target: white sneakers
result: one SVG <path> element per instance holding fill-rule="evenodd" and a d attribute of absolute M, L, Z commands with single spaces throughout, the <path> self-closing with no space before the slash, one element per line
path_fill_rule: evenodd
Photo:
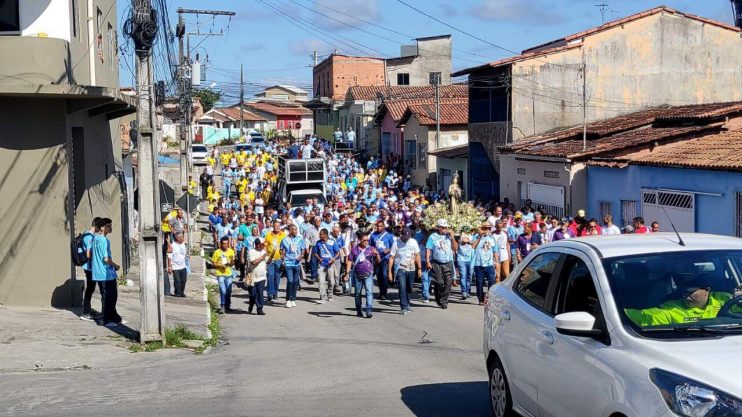
<path fill-rule="evenodd" d="M 326 300 L 322 299 L 318 299 L 320 300 L 316 300 L 316 303 L 321 304 L 325 304 L 326 302 Z"/>
<path fill-rule="evenodd" d="M 296 302 L 294 301 L 287 301 L 286 303 L 286 307 L 289 308 L 296 307 Z"/>
<path fill-rule="evenodd" d="M 292 300 L 291 303 L 291 307 L 296 307 L 296 302 Z"/>

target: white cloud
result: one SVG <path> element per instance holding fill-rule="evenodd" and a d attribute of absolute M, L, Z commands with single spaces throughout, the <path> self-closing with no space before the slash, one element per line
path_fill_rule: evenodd
<path fill-rule="evenodd" d="M 558 7 L 553 3 L 540 0 L 480 0 L 478 4 L 472 6 L 468 9 L 468 13 L 474 17 L 482 20 L 512 23 L 529 23 L 543 25 L 563 24 L 569 20 L 568 16 L 560 11 Z"/>

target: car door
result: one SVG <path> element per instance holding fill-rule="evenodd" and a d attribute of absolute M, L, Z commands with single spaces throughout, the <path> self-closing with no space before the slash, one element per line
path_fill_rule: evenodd
<path fill-rule="evenodd" d="M 548 313 L 546 301 L 552 284 L 552 277 L 557 269 L 561 255 L 556 252 L 541 252 L 532 258 L 520 271 L 514 282 L 511 295 L 508 300 L 509 306 L 505 305 L 499 313 L 503 322 L 500 343 L 503 352 L 505 369 L 510 386 L 512 399 L 515 406 L 535 416 L 539 416 L 538 397 L 538 385 L 542 368 L 544 364 L 540 340 L 545 337 L 543 331 L 553 324 L 553 317 Z"/>
<path fill-rule="evenodd" d="M 604 361 L 606 350 L 610 348 L 610 341 L 607 335 L 596 339 L 558 334 L 552 319 L 546 331 L 552 336 L 552 340 L 541 339 L 539 348 L 545 360 L 538 389 L 539 409 L 541 417 L 593 417 L 600 416 L 608 399 L 614 382 L 610 368 Z M 575 250 L 566 250 L 562 262 L 551 299 L 550 308 L 554 315 L 576 311 L 585 311 L 596 317 L 596 329 L 605 326 L 602 314 L 605 308 L 597 278 L 597 272 L 589 257 L 582 252 Z"/>

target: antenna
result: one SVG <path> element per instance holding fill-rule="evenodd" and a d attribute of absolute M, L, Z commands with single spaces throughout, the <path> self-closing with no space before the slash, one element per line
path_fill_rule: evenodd
<path fill-rule="evenodd" d="M 605 17 L 606 13 L 610 8 L 608 4 L 602 3 L 600 4 L 595 5 L 596 8 L 597 6 L 600 10 L 602 20 L 602 24 L 606 23 L 605 22 Z"/>
<path fill-rule="evenodd" d="M 682 238 L 676 228 L 670 217 L 667 213 L 664 207 L 665 206 L 659 205 L 662 209 L 669 222 L 679 241 L 678 243 L 679 245 L 684 247 L 686 245 L 685 244 Z"/>

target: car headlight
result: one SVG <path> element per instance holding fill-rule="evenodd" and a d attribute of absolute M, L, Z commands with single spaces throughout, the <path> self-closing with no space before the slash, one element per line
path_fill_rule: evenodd
<path fill-rule="evenodd" d="M 650 369 L 650 379 L 659 390 L 668 407 L 675 413 L 684 417 L 742 417 L 742 400 L 724 392 L 694 380 L 660 369 Z"/>

